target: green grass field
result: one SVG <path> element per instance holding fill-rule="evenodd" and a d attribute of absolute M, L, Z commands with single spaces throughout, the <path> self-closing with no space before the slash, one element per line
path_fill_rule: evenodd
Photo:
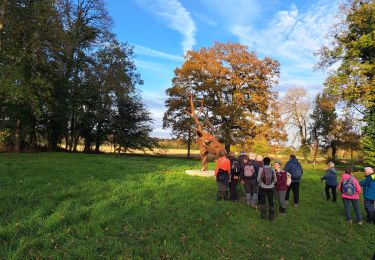
<path fill-rule="evenodd" d="M 157 258 L 222 259 L 314 259 L 370 259 L 374 252 L 375 225 L 350 225 L 345 222 L 341 199 L 337 204 L 324 201 L 323 194 L 324 185 L 319 180 L 323 170 L 306 170 L 301 187 L 301 200 L 299 209 L 289 208 L 286 217 L 277 216 L 275 222 L 261 221 L 259 212 L 247 207 L 243 201 L 236 203 L 215 201 L 216 186 L 213 179 L 209 178 L 189 176 L 184 173 L 186 169 L 200 169 L 199 161 L 189 160 L 127 156 L 54 153 L 36 154 L 0 154 L 0 255 L 1 259 L 49 258 L 82 259 L 113 258 L 124 259 Z"/>

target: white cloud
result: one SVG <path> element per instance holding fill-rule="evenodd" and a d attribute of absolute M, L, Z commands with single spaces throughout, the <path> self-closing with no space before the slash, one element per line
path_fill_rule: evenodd
<path fill-rule="evenodd" d="M 208 17 L 207 15 L 199 13 L 194 13 L 195 18 L 196 17 L 202 22 L 211 26 L 216 26 L 219 24 L 216 21 Z"/>
<path fill-rule="evenodd" d="M 168 27 L 176 31 L 181 34 L 183 38 L 181 43 L 182 47 L 184 53 L 192 49 L 196 42 L 195 38 L 196 28 L 194 21 L 191 16 L 190 12 L 177 0 L 135 0 L 139 3 L 145 8 L 152 13 L 163 20 Z"/>
<path fill-rule="evenodd" d="M 137 68 L 155 72 L 159 73 L 160 76 L 166 77 L 173 74 L 170 73 L 174 72 L 165 64 L 158 62 L 154 62 L 136 59 L 134 59 L 135 65 L 136 63 Z"/>
<path fill-rule="evenodd" d="M 250 25 L 236 24 L 232 26 L 232 33 L 239 37 L 240 41 L 259 53 L 265 55 L 284 59 L 295 64 L 292 65 L 304 69 L 311 69 L 316 62 L 316 58 L 312 54 L 319 49 L 324 41 L 324 37 L 332 23 L 332 20 L 336 11 L 335 5 L 330 5 L 314 6 L 308 11 L 304 13 L 300 13 L 296 6 L 292 5 L 288 11 L 278 11 L 264 29 L 256 29 Z"/>
<path fill-rule="evenodd" d="M 183 62 L 184 60 L 184 58 L 182 56 L 174 55 L 163 52 L 149 48 L 142 46 L 138 45 L 134 45 L 135 49 L 135 54 L 138 55 L 142 55 L 154 57 L 168 60 L 178 62 Z"/>
<path fill-rule="evenodd" d="M 217 14 L 225 19 L 227 23 L 234 24 L 232 23 L 243 24 L 253 20 L 259 16 L 261 7 L 260 1 L 256 0 L 201 0 L 208 8 L 212 10 Z"/>
<path fill-rule="evenodd" d="M 248 46 L 250 50 L 253 50 L 262 56 L 269 56 L 279 61 L 281 65 L 281 69 L 279 85 L 276 89 L 282 96 L 287 89 L 293 87 L 302 87 L 307 89 L 310 95 L 314 96 L 323 89 L 323 82 L 326 75 L 322 72 L 313 71 L 314 65 L 318 62 L 318 58 L 313 55 L 326 40 L 325 37 L 330 27 L 334 22 L 334 16 L 337 10 L 337 3 L 330 3 L 313 6 L 305 12 L 301 12 L 294 4 L 287 10 L 283 10 L 275 13 L 268 23 L 262 28 L 256 28 L 250 24 L 233 24 L 231 32 L 239 38 L 240 42 Z"/>

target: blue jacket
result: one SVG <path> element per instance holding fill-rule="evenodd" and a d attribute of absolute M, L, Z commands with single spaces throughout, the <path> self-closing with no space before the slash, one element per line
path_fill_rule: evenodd
<path fill-rule="evenodd" d="M 375 200 L 375 174 L 370 174 L 372 175 L 368 175 L 364 180 L 361 180 L 359 184 L 363 187 L 363 194 L 364 198 L 371 200 Z"/>
<path fill-rule="evenodd" d="M 333 186 L 337 186 L 338 185 L 336 169 L 335 168 L 331 168 L 327 170 L 326 169 L 326 173 L 321 179 L 321 180 L 325 180 L 327 185 Z"/>
<path fill-rule="evenodd" d="M 297 161 L 299 160 L 295 158 L 293 158 L 286 163 L 284 170 L 290 173 L 292 178 L 292 182 L 300 182 L 303 172 L 301 164 Z"/>

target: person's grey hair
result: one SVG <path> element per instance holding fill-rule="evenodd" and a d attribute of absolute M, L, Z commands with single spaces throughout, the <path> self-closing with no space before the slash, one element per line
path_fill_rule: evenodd
<path fill-rule="evenodd" d="M 373 168 L 369 167 L 365 167 L 364 170 L 364 172 L 367 172 L 371 174 L 375 172 L 374 171 Z"/>
<path fill-rule="evenodd" d="M 332 168 L 336 165 L 332 162 L 329 162 L 328 165 L 331 169 Z"/>
<path fill-rule="evenodd" d="M 250 153 L 249 152 L 248 157 L 250 160 L 254 160 L 255 158 L 255 154 L 254 153 Z"/>

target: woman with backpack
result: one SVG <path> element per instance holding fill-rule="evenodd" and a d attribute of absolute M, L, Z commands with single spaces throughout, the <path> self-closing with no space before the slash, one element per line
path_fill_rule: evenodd
<path fill-rule="evenodd" d="M 271 159 L 267 157 L 263 158 L 264 166 L 260 168 L 258 173 L 257 180 L 259 184 L 258 199 L 258 204 L 260 205 L 261 217 L 262 219 L 266 219 L 267 213 L 266 199 L 268 200 L 269 212 L 269 220 L 273 220 L 275 213 L 274 198 L 275 190 L 274 186 L 277 181 L 276 173 L 270 166 Z"/>
<path fill-rule="evenodd" d="M 299 194 L 300 182 L 303 174 L 303 170 L 301 165 L 295 155 L 291 154 L 289 160 L 286 164 L 284 170 L 289 173 L 291 174 L 292 181 L 290 186 L 288 188 L 286 194 L 286 204 L 289 204 L 289 196 L 291 190 L 293 193 L 294 207 L 298 209 L 299 201 Z"/>
<path fill-rule="evenodd" d="M 230 177 L 229 188 L 230 194 L 229 199 L 235 202 L 238 202 L 238 197 L 237 186 L 240 175 L 241 169 L 239 160 L 235 158 L 235 157 L 233 152 L 230 152 L 228 158 L 229 156 L 230 164 Z"/>
<path fill-rule="evenodd" d="M 345 214 L 346 218 L 346 221 L 351 224 L 352 222 L 350 210 L 350 203 L 352 203 L 356 216 L 357 223 L 362 226 L 362 218 L 359 206 L 359 196 L 361 192 L 361 188 L 358 181 L 352 174 L 352 168 L 348 167 L 349 168 L 346 168 L 344 173 L 342 176 L 337 188 L 341 192 L 341 196 L 343 201 Z"/>
<path fill-rule="evenodd" d="M 217 200 L 221 200 L 222 199 L 226 200 L 228 197 L 228 184 L 230 176 L 230 163 L 229 159 L 226 158 L 226 152 L 227 151 L 223 150 L 218 153 L 220 157 L 217 161 L 215 172 L 214 176 L 217 183 L 217 190 L 218 188 L 217 195 Z"/>
<path fill-rule="evenodd" d="M 241 179 L 245 184 L 245 193 L 247 205 L 256 208 L 256 204 L 251 202 L 255 201 L 251 198 L 257 193 L 257 186 L 256 173 L 255 168 L 253 164 L 253 161 L 249 160 L 248 156 L 245 156 L 243 166 L 241 170 Z"/>

